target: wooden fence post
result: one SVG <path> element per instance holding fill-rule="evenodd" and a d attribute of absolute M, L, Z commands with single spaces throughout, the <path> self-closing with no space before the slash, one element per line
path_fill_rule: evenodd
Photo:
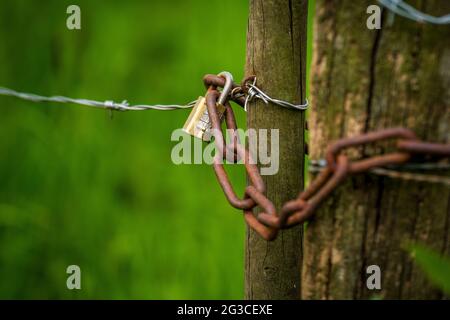
<path fill-rule="evenodd" d="M 450 107 L 450 58 L 449 25 L 423 24 L 398 16 L 389 25 L 389 14 L 383 9 L 381 30 L 370 30 L 366 27 L 367 7 L 375 2 L 343 0 L 338 1 L 316 0 L 314 53 L 312 67 L 311 99 L 313 106 L 309 123 L 311 132 L 310 150 L 312 159 L 322 158 L 327 144 L 332 140 L 388 127 L 401 126 L 414 130 L 421 140 L 444 142 L 449 141 Z M 441 298 L 443 294 L 434 289 L 423 273 L 414 263 L 409 253 L 401 247 L 411 241 L 417 241 L 449 255 L 450 213 L 450 189 L 436 184 L 399 180 L 366 174 L 349 178 L 316 213 L 314 220 L 309 223 L 305 232 L 302 283 L 302 297 L 306 299 L 364 299 L 376 296 L 386 299 L 428 299 Z M 441 15 L 450 11 L 450 2 L 431 0 L 411 2 L 416 6 L 420 4 L 420 9 L 435 15 Z M 369 290 L 366 285 L 366 267 L 377 264 L 381 270 L 381 290 Z M 389 146 L 381 146 L 354 150 L 353 157 L 380 153 Z"/>
<path fill-rule="evenodd" d="M 270 0 L 266 1 L 250 0 L 250 13 L 248 25 L 246 75 L 257 75 L 258 86 L 264 89 L 271 96 L 298 104 L 302 103 L 305 98 L 306 48 L 307 0 Z M 300 299 L 300 281 L 302 253 L 302 225 L 291 229 L 280 232 L 276 240 L 268 243 L 252 230 L 247 229 L 245 267 L 245 299 Z M 266 105 L 259 101 L 250 103 L 246 127 L 254 129 L 268 129 L 270 138 L 270 129 L 279 129 L 279 170 L 277 174 L 263 177 L 267 190 L 266 194 L 274 203 L 278 210 L 285 201 L 295 198 L 303 187 L 304 171 L 304 137 L 305 121 L 304 112 L 286 109 L 272 104 Z"/>

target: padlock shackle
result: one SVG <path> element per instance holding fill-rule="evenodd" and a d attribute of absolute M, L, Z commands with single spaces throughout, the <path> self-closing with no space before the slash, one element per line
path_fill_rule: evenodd
<path fill-rule="evenodd" d="M 217 101 L 218 104 L 223 105 L 224 105 L 225 102 L 228 96 L 233 88 L 233 78 L 232 74 L 226 71 L 224 71 L 218 74 L 218 76 L 225 79 L 225 83 L 223 87 L 223 89 Z"/>

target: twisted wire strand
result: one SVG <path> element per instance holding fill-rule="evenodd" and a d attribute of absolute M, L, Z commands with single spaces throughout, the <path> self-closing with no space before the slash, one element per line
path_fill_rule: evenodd
<path fill-rule="evenodd" d="M 304 111 L 308 109 L 309 103 L 307 99 L 305 99 L 305 103 L 297 105 L 283 100 L 276 99 L 271 97 L 261 89 L 256 86 L 256 82 L 257 78 L 255 77 L 252 84 L 245 84 L 248 88 L 247 96 L 245 100 L 244 109 L 246 112 L 248 108 L 248 103 L 255 98 L 262 100 L 266 105 L 270 102 L 285 108 L 300 110 Z"/>
<path fill-rule="evenodd" d="M 450 177 L 441 176 L 437 175 L 425 174 L 406 172 L 391 170 L 383 168 L 374 168 L 370 170 L 370 172 L 377 175 L 384 176 L 395 179 L 400 179 L 408 181 L 408 180 L 420 182 L 426 182 L 430 183 L 443 184 L 450 187 Z"/>
<path fill-rule="evenodd" d="M 445 186 L 450 186 L 450 177 L 430 174 L 411 172 L 415 170 L 422 171 L 443 171 L 450 170 L 450 163 L 407 163 L 402 165 L 391 165 L 380 168 L 372 168 L 369 172 L 376 175 L 384 176 L 395 179 L 400 179 L 410 181 L 426 182 L 447 185 Z M 324 159 L 317 160 L 309 160 L 309 172 L 313 173 L 317 173 L 323 170 L 327 165 L 327 161 Z"/>
<path fill-rule="evenodd" d="M 196 101 L 189 102 L 188 104 L 184 105 L 131 105 L 125 100 L 121 103 L 117 103 L 109 100 L 104 102 L 87 99 L 76 99 L 63 96 L 52 96 L 48 97 L 30 93 L 19 92 L 5 87 L 0 87 L 0 95 L 10 96 L 29 101 L 36 102 L 46 102 L 65 103 L 69 103 L 92 107 L 120 111 L 140 111 L 152 109 L 155 110 L 161 110 L 165 111 L 170 110 L 192 108 Z"/>
<path fill-rule="evenodd" d="M 378 2 L 388 9 L 396 14 L 421 23 L 428 23 L 441 25 L 450 23 L 450 14 L 438 17 L 425 13 L 413 7 L 402 0 L 378 0 Z"/>

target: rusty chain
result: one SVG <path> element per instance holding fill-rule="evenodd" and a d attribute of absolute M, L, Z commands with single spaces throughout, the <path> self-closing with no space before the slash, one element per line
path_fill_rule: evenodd
<path fill-rule="evenodd" d="M 275 240 L 279 229 L 286 229 L 302 223 L 312 216 L 315 211 L 320 205 L 348 176 L 366 172 L 377 172 L 382 175 L 393 176 L 403 175 L 405 179 L 411 179 L 411 174 L 404 172 L 397 173 L 387 169 L 391 166 L 400 166 L 410 162 L 419 163 L 425 160 L 432 161 L 450 157 L 450 144 L 431 143 L 420 141 L 412 131 L 404 128 L 391 128 L 338 140 L 331 144 L 326 151 L 326 163 L 318 175 L 304 191 L 300 192 L 297 198 L 284 204 L 278 214 L 274 204 L 265 195 L 265 185 L 256 165 L 252 160 L 249 150 L 240 144 L 236 131 L 237 127 L 235 117 L 228 100 L 232 100 L 244 108 L 246 104 L 246 96 L 250 87 L 249 83 L 254 77 L 245 78 L 240 85 L 233 83 L 227 100 L 224 104 L 226 129 L 233 131 L 232 142 L 226 145 L 221 128 L 221 122 L 216 108 L 217 100 L 220 95 L 218 88 L 225 86 L 225 78 L 214 75 L 206 75 L 203 80 L 207 90 L 206 100 L 207 108 L 214 134 L 214 141 L 218 151 L 214 159 L 213 167 L 219 183 L 229 203 L 235 208 L 243 210 L 245 220 L 248 225 L 266 240 Z M 223 159 L 231 159 L 228 153 L 232 153 L 232 162 L 242 159 L 251 185 L 246 187 L 243 198 L 239 198 L 236 194 L 224 168 Z M 343 151 L 350 148 L 387 141 L 396 140 L 395 152 L 352 161 Z M 258 205 L 263 211 L 255 216 L 253 210 Z M 436 176 L 426 178 L 422 177 L 422 181 L 435 181 Z M 417 180 L 421 181 L 420 176 Z"/>

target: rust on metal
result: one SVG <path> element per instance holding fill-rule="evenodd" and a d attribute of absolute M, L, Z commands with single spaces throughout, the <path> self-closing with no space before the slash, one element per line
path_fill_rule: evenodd
<path fill-rule="evenodd" d="M 443 144 L 431 143 L 419 141 L 404 140 L 400 140 L 397 145 L 399 150 L 406 152 L 417 154 L 424 154 L 433 156 L 444 157 L 450 157 L 450 144 Z"/>

